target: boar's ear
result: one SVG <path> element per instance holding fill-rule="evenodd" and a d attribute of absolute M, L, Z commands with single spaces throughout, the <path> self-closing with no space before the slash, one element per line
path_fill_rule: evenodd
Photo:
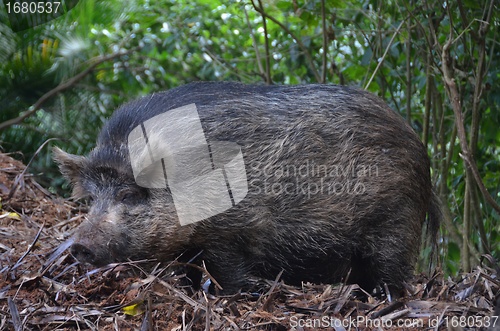
<path fill-rule="evenodd" d="M 75 155 L 67 153 L 55 146 L 52 151 L 53 153 L 53 158 L 58 165 L 61 172 L 66 179 L 70 181 L 73 187 L 73 194 L 72 194 L 74 198 L 82 198 L 85 194 L 84 189 L 80 186 L 81 181 L 80 179 L 82 172 L 83 164 L 85 160 L 84 156 Z"/>

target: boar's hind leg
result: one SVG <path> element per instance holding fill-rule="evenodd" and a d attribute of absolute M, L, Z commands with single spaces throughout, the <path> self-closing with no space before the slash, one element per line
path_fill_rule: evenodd
<path fill-rule="evenodd" d="M 365 252 L 357 252 L 352 259 L 352 268 L 349 283 L 356 283 L 369 293 L 378 286 L 384 289 L 386 284 L 392 297 L 397 298 L 402 295 L 403 286 L 403 282 L 411 276 L 413 270 L 414 254 L 401 243 L 388 242 L 379 242 L 375 249 L 369 253 Z"/>

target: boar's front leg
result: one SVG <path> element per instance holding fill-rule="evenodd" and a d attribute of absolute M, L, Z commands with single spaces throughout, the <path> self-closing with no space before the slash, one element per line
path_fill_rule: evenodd
<path fill-rule="evenodd" d="M 251 283 L 249 280 L 249 274 L 250 266 L 248 261 L 245 261 L 244 257 L 236 252 L 231 252 L 226 247 L 226 250 L 209 251 L 204 253 L 203 257 L 207 270 L 222 288 L 222 290 L 217 287 L 212 281 L 210 288 L 210 292 L 220 295 L 227 295 L 236 293 L 241 290 L 249 289 Z"/>

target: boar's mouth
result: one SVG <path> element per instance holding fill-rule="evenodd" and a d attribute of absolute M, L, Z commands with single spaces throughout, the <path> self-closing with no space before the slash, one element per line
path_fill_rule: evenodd
<path fill-rule="evenodd" d="M 83 242 L 79 241 L 73 243 L 70 249 L 71 254 L 81 263 L 87 263 L 99 267 L 115 262 L 120 262 L 120 258 L 119 260 L 117 254 L 113 254 L 115 253 L 109 249 L 104 251 L 102 248 L 97 248 L 87 245 Z"/>
<path fill-rule="evenodd" d="M 71 250 L 71 253 L 79 262 L 92 264 L 93 265 L 100 266 L 105 264 L 107 263 L 98 263 L 100 262 L 96 255 L 87 247 L 84 245 L 78 243 L 74 243 L 71 247 L 70 252 Z"/>

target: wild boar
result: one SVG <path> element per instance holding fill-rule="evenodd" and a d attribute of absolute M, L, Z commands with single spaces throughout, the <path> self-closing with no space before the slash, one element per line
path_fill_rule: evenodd
<path fill-rule="evenodd" d="M 223 293 L 231 293 L 247 286 L 249 277 L 275 278 L 282 270 L 282 279 L 291 285 L 303 282 L 332 283 L 343 281 L 358 284 L 368 290 L 384 283 L 397 292 L 412 274 L 421 243 L 422 228 L 428 213 L 431 233 L 434 237 L 438 228 L 437 205 L 432 196 L 429 159 L 425 147 L 408 124 L 376 96 L 356 88 L 331 85 L 265 86 L 225 82 L 190 84 L 141 98 L 120 107 L 103 127 L 94 150 L 87 156 L 70 155 L 56 148 L 54 154 L 62 173 L 72 183 L 74 196 L 91 198 L 92 204 L 87 219 L 77 230 L 71 251 L 78 260 L 96 265 L 119 261 L 149 259 L 163 262 L 188 261 L 197 255 L 196 262 L 204 261 L 207 269 L 223 288 Z M 222 155 L 216 148 L 217 142 L 229 142 L 231 146 L 222 144 Z"/>

